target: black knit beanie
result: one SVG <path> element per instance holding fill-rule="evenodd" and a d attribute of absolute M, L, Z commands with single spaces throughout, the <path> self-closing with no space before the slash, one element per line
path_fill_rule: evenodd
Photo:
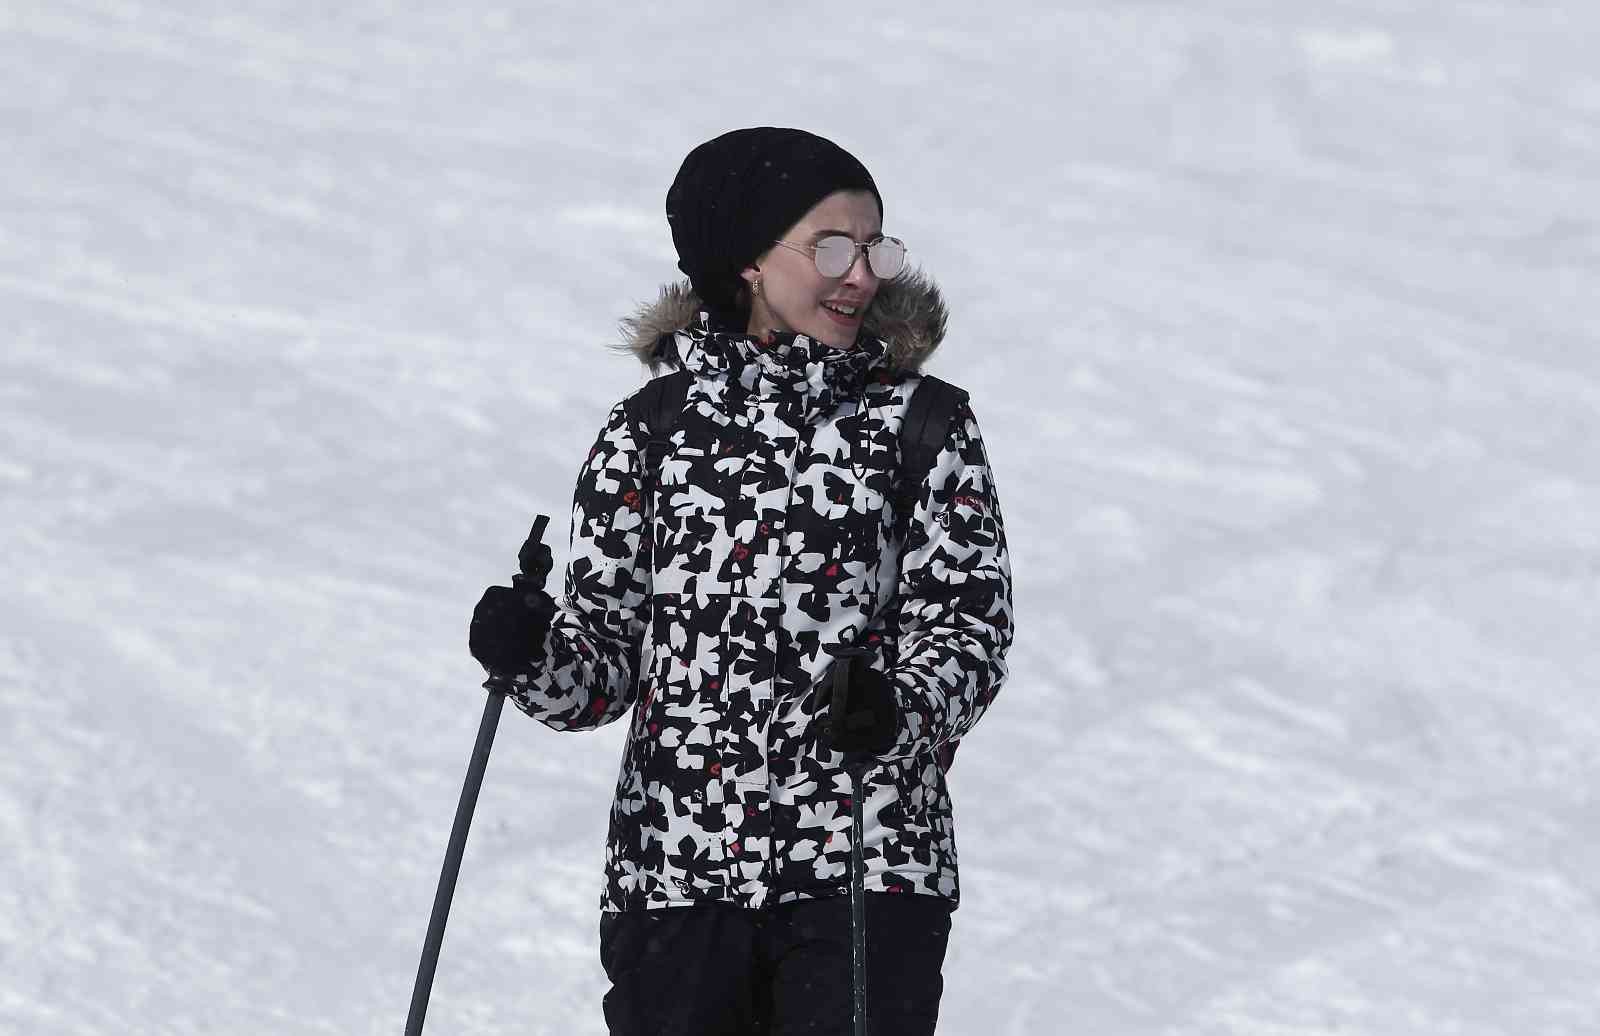
<path fill-rule="evenodd" d="M 740 272 L 763 253 L 818 202 L 835 191 L 858 189 L 872 192 L 882 215 L 883 203 L 870 173 L 857 159 L 831 141 L 799 129 L 758 127 L 731 131 L 697 146 L 685 159 L 666 197 L 666 212 L 681 269 L 706 307 L 725 320 L 739 315 Z"/>

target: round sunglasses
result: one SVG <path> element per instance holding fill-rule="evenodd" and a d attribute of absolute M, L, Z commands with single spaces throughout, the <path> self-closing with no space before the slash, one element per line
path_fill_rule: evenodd
<path fill-rule="evenodd" d="M 811 256 L 819 273 L 827 278 L 840 278 L 847 275 L 861 253 L 865 253 L 872 273 L 879 279 L 889 279 L 899 275 L 905 267 L 907 251 L 904 242 L 897 238 L 881 236 L 868 242 L 856 242 L 847 236 L 840 234 L 823 237 L 813 244 L 805 245 L 776 240 L 774 244 Z"/>

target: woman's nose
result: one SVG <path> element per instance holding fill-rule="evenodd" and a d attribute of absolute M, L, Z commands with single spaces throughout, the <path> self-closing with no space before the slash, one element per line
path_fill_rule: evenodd
<path fill-rule="evenodd" d="M 866 293 L 876 289 L 878 278 L 872 273 L 868 258 L 864 251 L 858 248 L 852 266 L 846 273 L 845 282 L 860 289 Z"/>

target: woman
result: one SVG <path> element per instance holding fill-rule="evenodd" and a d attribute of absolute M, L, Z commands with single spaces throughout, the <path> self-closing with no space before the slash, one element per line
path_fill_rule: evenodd
<path fill-rule="evenodd" d="M 971 408 L 962 404 L 903 521 L 893 503 L 901 419 L 925 358 L 943 337 L 944 303 L 928 280 L 903 272 L 904 246 L 882 235 L 882 199 L 867 169 L 835 144 L 804 131 L 766 127 L 729 132 L 691 151 L 667 195 L 667 216 L 687 284 L 671 287 L 627 324 L 639 359 L 693 374 L 664 456 L 649 455 L 646 432 L 619 402 L 581 470 L 575 496 L 570 560 L 561 601 L 491 587 L 473 617 L 472 652 L 493 673 L 510 679 L 522 710 L 557 730 L 589 729 L 630 715 L 629 735 L 611 814 L 601 926 L 601 960 L 613 985 L 603 1004 L 612 1034 L 847 1033 L 850 1023 L 848 873 L 851 803 L 843 752 L 870 755 L 865 781 L 868 1013 L 874 1031 L 905 1036 L 934 1032 L 947 932 L 959 893 L 946 775 L 949 748 L 976 723 L 1002 684 L 1012 635 L 1010 561 L 987 458 Z M 823 723 L 833 644 L 873 649 L 850 686 L 851 708 L 873 722 L 831 742 Z"/>

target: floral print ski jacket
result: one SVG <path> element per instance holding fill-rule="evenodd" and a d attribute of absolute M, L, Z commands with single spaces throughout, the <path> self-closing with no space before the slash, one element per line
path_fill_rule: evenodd
<path fill-rule="evenodd" d="M 602 910 L 639 910 L 717 901 L 753 908 L 847 891 L 852 789 L 841 758 L 820 741 L 831 661 L 823 645 L 845 642 L 872 646 L 875 665 L 892 676 L 901 711 L 897 743 L 864 775 L 866 889 L 960 899 L 945 748 L 969 732 L 1002 687 L 1013 632 L 1010 560 L 993 478 L 974 413 L 963 406 L 916 501 L 903 551 L 897 540 L 893 498 L 900 423 L 921 362 L 943 335 L 944 308 L 935 286 L 915 273 L 882 286 L 855 348 L 842 351 L 794 334 L 763 342 L 715 328 L 685 285 L 670 288 L 632 322 L 634 351 L 647 363 L 686 367 L 695 376 L 649 499 L 643 448 L 646 435 L 617 404 L 578 474 L 564 591 L 539 663 L 513 678 L 516 705 L 555 730 L 584 730 L 627 717 L 629 728 L 610 818 Z"/>

